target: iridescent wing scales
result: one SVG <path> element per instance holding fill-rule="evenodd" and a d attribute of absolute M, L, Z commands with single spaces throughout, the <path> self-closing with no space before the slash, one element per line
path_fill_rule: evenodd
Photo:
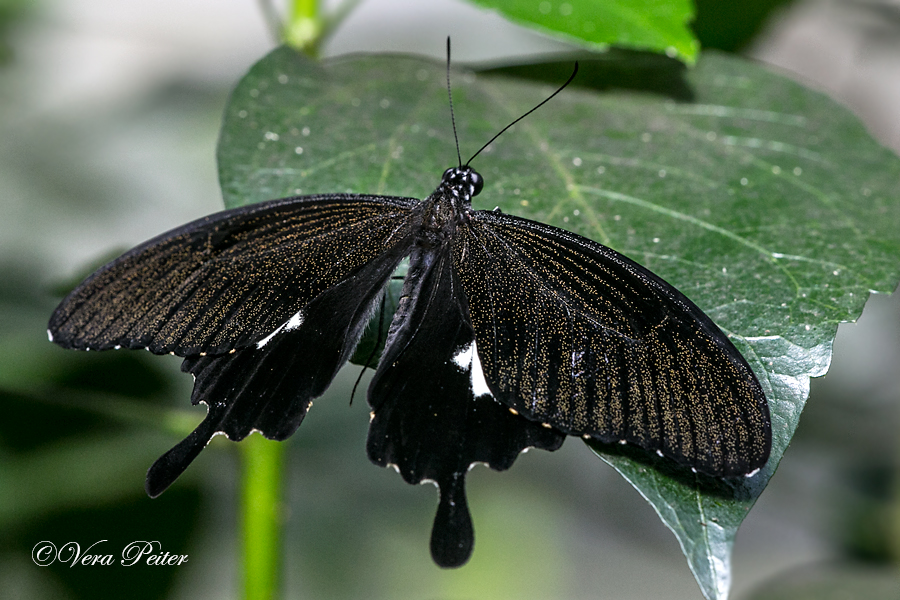
<path fill-rule="evenodd" d="M 585 436 L 606 443 L 627 443 L 670 457 L 681 464 L 713 476 L 733 476 L 750 473 L 766 463 L 772 438 L 767 402 L 754 373 L 730 341 L 706 315 L 680 292 L 646 269 L 606 247 L 566 231 L 524 219 L 493 212 L 478 211 L 459 229 L 454 246 L 454 266 L 465 291 L 485 377 L 496 398 L 518 413 L 572 435 Z"/>
<path fill-rule="evenodd" d="M 99 350 L 117 347 L 150 349 L 154 353 L 174 353 L 183 357 L 200 353 L 219 354 L 257 343 L 292 317 L 304 305 L 395 244 L 409 237 L 413 207 L 420 203 L 413 199 L 355 195 L 327 195 L 289 198 L 233 209 L 202 218 L 144 243 L 97 271 L 64 299 L 51 318 L 48 330 L 54 342 L 68 348 Z"/>

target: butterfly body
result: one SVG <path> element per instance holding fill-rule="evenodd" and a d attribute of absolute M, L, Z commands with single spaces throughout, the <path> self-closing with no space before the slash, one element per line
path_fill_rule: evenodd
<path fill-rule="evenodd" d="M 460 566 L 470 557 L 474 536 L 464 491 L 465 473 L 478 461 L 498 470 L 509 468 L 522 450 L 532 447 L 555 451 L 569 434 L 609 444 L 628 444 L 700 472 L 722 477 L 742 476 L 761 468 L 768 458 L 772 432 L 765 396 L 753 373 L 734 346 L 699 308 L 662 279 L 613 250 L 564 230 L 495 211 L 473 211 L 470 201 L 483 187 L 482 177 L 467 165 L 447 170 L 435 192 L 425 199 L 343 194 L 295 197 L 224 211 L 152 239 L 99 270 L 65 298 L 49 321 L 51 340 L 74 349 L 143 348 L 184 357 L 182 369 L 196 377 L 191 402 L 208 404 L 208 415 L 192 434 L 160 458 L 147 473 L 147 492 L 156 497 L 183 472 L 216 432 L 238 441 L 255 429 L 272 439 L 286 439 L 299 427 L 313 399 L 322 395 L 353 351 L 397 266 L 408 255 L 410 262 L 400 300 L 367 395 L 372 413 L 366 452 L 376 465 L 394 465 L 407 482 L 435 481 L 441 490 L 432 536 L 432 555 L 441 566 Z"/>

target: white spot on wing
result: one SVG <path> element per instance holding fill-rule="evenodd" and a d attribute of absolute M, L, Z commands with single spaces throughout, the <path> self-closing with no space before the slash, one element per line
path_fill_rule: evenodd
<path fill-rule="evenodd" d="M 302 325 L 304 318 L 303 311 L 301 310 L 296 313 L 287 321 L 281 325 L 256 344 L 257 349 L 261 349 L 278 334 L 284 331 L 290 331 L 295 329 Z"/>
<path fill-rule="evenodd" d="M 47 328 L 47 335 L 50 342 L 53 342 L 53 335 L 49 328 L 48 330 Z"/>
<path fill-rule="evenodd" d="M 302 311 L 299 311 L 291 317 L 284 326 L 285 331 L 290 331 L 295 329 L 302 325 L 304 318 Z"/>
<path fill-rule="evenodd" d="M 463 371 L 469 371 L 470 375 L 470 385 L 475 397 L 486 395 L 492 395 L 485 379 L 481 363 L 478 355 L 476 343 L 473 339 L 472 342 L 461 349 L 452 359 L 455 364 Z"/>

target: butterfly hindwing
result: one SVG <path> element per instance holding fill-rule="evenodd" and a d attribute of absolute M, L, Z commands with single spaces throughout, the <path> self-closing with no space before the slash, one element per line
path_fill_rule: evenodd
<path fill-rule="evenodd" d="M 397 243 L 406 243 L 415 220 L 410 218 L 420 201 L 386 196 L 336 195 L 287 198 L 224 211 L 193 222 L 144 243 L 97 271 L 64 299 L 51 318 L 48 330 L 53 341 L 67 348 L 100 350 L 114 348 L 147 348 L 155 353 L 174 353 L 180 356 L 223 353 L 255 344 L 291 318 L 300 308 Z"/>
<path fill-rule="evenodd" d="M 414 251 L 399 307 L 393 321 L 383 356 L 369 389 L 368 397 L 372 412 L 367 448 L 370 459 L 381 466 L 394 465 L 409 484 L 431 479 L 440 489 L 440 500 L 432 532 L 431 551 L 436 564 L 446 567 L 460 566 L 468 559 L 474 542 L 473 531 L 465 496 L 465 476 L 473 463 L 482 462 L 496 470 L 508 469 L 523 448 L 534 447 L 555 451 L 563 442 L 562 434 L 515 415 L 491 397 L 481 381 L 480 370 L 477 366 L 474 333 L 469 323 L 463 291 L 453 272 L 450 245 L 428 252 Z"/>
<path fill-rule="evenodd" d="M 183 472 L 213 435 L 221 432 L 237 442 L 256 429 L 269 439 L 284 440 L 294 433 L 301 423 L 314 399 L 322 395 L 354 349 L 389 278 L 408 250 L 407 244 L 397 244 L 346 279 L 322 293 L 274 332 L 256 344 L 224 355 L 189 356 L 184 361 L 181 369 L 195 376 L 192 404 L 205 403 L 208 407 L 207 417 L 187 439 L 157 461 L 148 472 L 146 487 L 151 496 L 159 495 Z"/>
<path fill-rule="evenodd" d="M 605 443 L 628 443 L 669 457 L 681 464 L 715 476 L 734 476 L 753 472 L 767 461 L 771 438 L 768 409 L 761 387 L 744 359 L 712 321 L 680 292 L 646 269 L 606 247 L 566 231 L 524 219 L 480 210 L 459 231 L 454 244 L 454 266 L 468 298 L 470 315 L 486 380 L 497 399 L 529 418 L 546 423 L 570 435 L 587 436 Z"/>

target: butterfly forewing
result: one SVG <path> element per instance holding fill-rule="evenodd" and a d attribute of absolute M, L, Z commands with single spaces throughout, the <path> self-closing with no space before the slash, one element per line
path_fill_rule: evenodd
<path fill-rule="evenodd" d="M 572 435 L 588 436 L 606 443 L 628 443 L 669 456 L 684 465 L 712 475 L 731 476 L 752 472 L 767 461 L 771 437 L 767 404 L 758 382 L 739 352 L 705 314 L 678 291 L 642 267 L 606 247 L 563 230 L 507 215 L 483 211 L 470 214 L 469 225 L 461 227 L 454 243 L 454 265 L 465 290 L 485 378 L 497 398 L 521 414 Z"/>
<path fill-rule="evenodd" d="M 379 196 L 331 195 L 290 198 L 242 207 L 203 218 L 151 240 L 105 266 L 79 286 L 60 304 L 50 320 L 49 332 L 56 344 L 75 349 L 147 348 L 156 353 L 172 352 L 182 356 L 202 353 L 217 354 L 255 344 L 292 318 L 303 306 L 394 245 L 408 242 L 418 200 Z"/>

